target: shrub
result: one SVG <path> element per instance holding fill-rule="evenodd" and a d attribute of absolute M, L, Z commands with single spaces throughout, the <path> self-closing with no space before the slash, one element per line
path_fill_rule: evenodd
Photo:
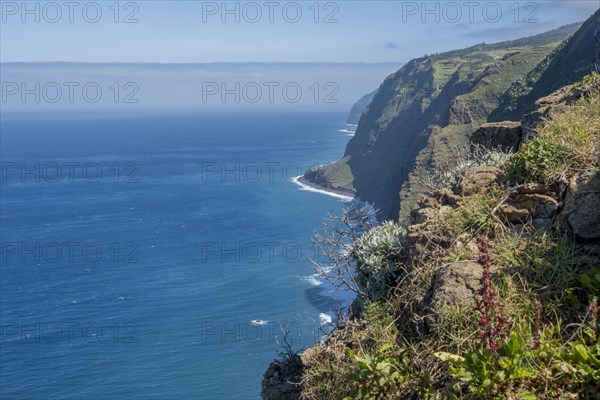
<path fill-rule="evenodd" d="M 450 186 L 455 183 L 457 178 L 465 174 L 469 169 L 480 166 L 486 166 L 503 167 L 510 159 L 512 154 L 495 149 L 490 149 L 477 145 L 466 145 L 461 147 L 457 147 L 452 153 L 441 159 L 437 159 L 433 166 L 428 168 L 428 173 L 424 178 L 422 182 L 429 191 L 439 190 Z"/>
<path fill-rule="evenodd" d="M 356 261 L 357 282 L 367 294 L 370 299 L 378 299 L 385 295 L 387 291 L 388 284 L 393 277 L 400 271 L 399 264 L 403 256 L 404 248 L 403 243 L 406 233 L 404 228 L 390 221 L 386 221 L 378 226 L 368 231 L 357 240 L 353 249 L 353 256 Z"/>
<path fill-rule="evenodd" d="M 357 392 L 354 399 L 367 400 L 376 400 L 395 390 L 398 386 L 410 379 L 404 375 L 399 367 L 399 360 L 389 352 L 395 346 L 391 342 L 381 347 L 375 356 L 365 355 L 363 358 L 350 349 L 346 349 L 346 354 L 357 364 L 358 370 L 348 373 L 348 379 L 355 381 L 357 385 Z M 353 398 L 348 397 L 344 400 L 350 400 Z M 404 360 L 407 364 L 409 360 Z"/>
<path fill-rule="evenodd" d="M 593 85 L 598 86 L 596 85 L 600 85 L 600 74 L 596 73 L 597 72 L 592 72 L 592 73 L 584 77 L 582 82 L 584 86 Z"/>
<path fill-rule="evenodd" d="M 549 170 L 554 166 L 560 162 L 561 152 L 557 146 L 540 138 L 535 138 L 530 142 L 526 143 L 512 158 L 508 168 L 508 176 L 511 181 L 532 180 L 538 180 L 542 181 L 546 179 Z"/>
<path fill-rule="evenodd" d="M 600 298 L 600 267 L 596 266 L 592 266 L 589 270 L 581 274 L 579 278 L 580 281 L 583 286 L 584 290 L 588 293 L 588 297 L 590 301 L 596 298 Z"/>
<path fill-rule="evenodd" d="M 515 154 L 511 160 L 508 171 L 508 175 L 509 179 L 514 181 L 525 180 L 542 180 L 546 179 L 548 171 L 553 167 L 561 162 L 561 149 L 554 144 L 540 138 L 536 138 L 527 143 Z"/>
<path fill-rule="evenodd" d="M 550 182 L 558 180 L 562 177 L 570 175 L 577 170 L 600 168 L 600 102 L 600 85 L 598 75 L 593 75 L 587 78 L 588 84 L 596 86 L 589 91 L 589 97 L 580 99 L 577 103 L 569 107 L 563 112 L 554 114 L 537 129 L 536 137 L 522 146 L 512 158 L 508 168 L 509 176 L 513 181 L 528 180 L 536 180 Z"/>
<path fill-rule="evenodd" d="M 462 356 L 441 352 L 434 354 L 438 358 L 449 363 L 448 372 L 454 379 L 451 390 L 455 396 L 474 398 L 507 398 L 536 399 L 540 396 L 547 398 L 576 398 L 577 393 L 591 399 L 600 394 L 600 347 L 596 331 L 588 326 L 584 326 L 574 340 L 564 344 L 555 337 L 555 331 L 552 326 L 542 334 L 536 347 L 530 346 L 532 335 L 527 328 L 522 327 L 512 332 L 508 339 L 497 352 L 484 348 L 480 348 L 468 351 Z"/>
<path fill-rule="evenodd" d="M 356 262 L 353 256 L 353 250 L 360 237 L 377 225 L 376 210 L 367 204 L 351 203 L 349 207 L 345 208 L 340 216 L 327 215 L 322 233 L 317 233 L 313 239 L 316 257 L 313 261 L 315 272 L 328 281 L 335 287 L 354 292 L 362 299 L 368 298 L 368 295 L 357 281 L 355 268 Z"/>

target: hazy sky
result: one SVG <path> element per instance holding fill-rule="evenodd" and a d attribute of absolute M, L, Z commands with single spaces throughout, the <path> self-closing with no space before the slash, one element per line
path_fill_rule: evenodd
<path fill-rule="evenodd" d="M 296 1 L 217 2 L 203 1 L 70 1 L 66 0 L 29 2 L 1 0 L 0 59 L 6 61 L 168 62 L 199 62 L 296 61 L 391 62 L 406 61 L 424 54 L 459 48 L 484 41 L 492 42 L 516 38 L 542 32 L 567 23 L 584 20 L 600 7 L 600 0 L 492 1 Z"/>
<path fill-rule="evenodd" d="M 76 108 L 96 109 L 101 107 L 130 109 L 147 108 L 182 108 L 249 107 L 253 108 L 283 106 L 296 108 L 309 107 L 324 110 L 346 110 L 363 95 L 376 89 L 387 76 L 400 68 L 401 63 L 210 63 L 206 64 L 76 63 L 2 63 L 1 68 L 2 84 L 0 88 L 0 102 L 2 110 L 17 110 Z M 27 94 L 26 89 L 35 93 Z"/>

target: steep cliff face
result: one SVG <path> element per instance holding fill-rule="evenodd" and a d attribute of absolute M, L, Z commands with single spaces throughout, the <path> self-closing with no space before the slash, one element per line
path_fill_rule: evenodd
<path fill-rule="evenodd" d="M 517 121 L 522 114 L 533 110 L 536 99 L 546 96 L 559 88 L 580 80 L 593 71 L 600 69 L 600 8 L 595 14 L 591 16 L 571 38 L 563 43 L 522 79 L 514 83 L 506 93 L 500 99 L 498 108 L 491 113 L 489 118 L 490 122 L 509 120 Z"/>
<path fill-rule="evenodd" d="M 358 100 L 352 107 L 347 119 L 347 123 L 356 125 L 359 121 L 362 114 L 369 105 L 376 94 L 377 90 L 372 92 L 365 95 Z"/>
<path fill-rule="evenodd" d="M 575 30 L 576 26 L 570 27 L 525 39 L 491 45 L 479 45 L 470 48 L 412 60 L 397 72 L 386 79 L 361 117 L 355 136 L 348 144 L 344 156 L 354 178 L 353 185 L 359 198 L 372 203 L 380 210 L 382 218 L 397 219 L 400 208 L 400 190 L 412 175 L 413 181 L 402 196 L 406 200 L 421 189 L 418 183 L 420 172 L 414 175 L 414 166 L 425 166 L 447 153 L 447 148 L 466 143 L 469 133 L 478 125 L 485 122 L 490 111 L 497 107 L 498 100 L 514 81 L 524 76 L 555 48 L 558 43 L 554 41 L 559 37 L 564 39 Z"/>
<path fill-rule="evenodd" d="M 428 57 L 412 61 L 398 72 L 384 81 L 367 110 L 360 120 L 355 137 L 349 142 L 344 155 L 347 159 L 354 178 L 354 187 L 359 197 L 373 203 L 382 210 L 384 217 L 393 214 L 394 210 L 388 200 L 398 193 L 400 187 L 389 183 L 403 179 L 402 176 L 407 174 L 413 166 L 403 163 L 426 144 L 426 132 L 430 123 L 434 124 L 444 117 L 439 110 L 448 105 L 448 99 L 440 94 L 440 90 L 436 90 L 433 63 Z M 416 134 L 408 136 L 396 134 L 399 130 Z"/>
<path fill-rule="evenodd" d="M 493 53 L 499 58 L 491 62 L 479 55 L 479 61 L 470 61 L 460 67 L 471 71 L 471 75 L 465 75 L 462 79 L 462 85 L 467 88 L 466 93 L 458 95 L 451 101 L 447 112 L 449 116 L 447 121 L 435 125 L 428 136 L 426 144 L 414 158 L 414 167 L 403 183 L 400 192 L 400 210 L 399 219 L 405 222 L 410 211 L 416 204 L 419 195 L 430 190 L 430 169 L 439 169 L 451 162 L 451 158 L 456 158 L 458 150 L 466 145 L 472 132 L 487 120 L 489 113 L 497 106 L 499 98 L 510 86 L 513 81 L 525 75 L 557 45 L 550 44 L 528 48 L 508 48 L 499 53 L 506 52 L 501 58 L 497 49 Z"/>
<path fill-rule="evenodd" d="M 373 98 L 360 117 L 355 135 L 348 144 L 342 160 L 324 167 L 328 173 L 318 175 L 321 182 L 313 182 L 326 188 L 355 192 L 357 197 L 375 205 L 383 219 L 397 219 L 400 211 L 400 199 L 405 205 L 402 214 L 406 217 L 416 201 L 417 194 L 424 190 L 422 182 L 428 168 L 445 157 L 452 157 L 451 149 L 466 143 L 471 132 L 486 121 L 490 112 L 497 108 L 501 97 L 510 87 L 512 83 L 524 77 L 558 46 L 560 42 L 574 33 L 582 25 L 573 24 L 542 34 L 517 40 L 489 45 L 483 44 L 460 50 L 414 59 L 386 79 L 376 91 L 363 99 Z M 308 183 L 316 175 L 309 172 L 304 177 Z M 363 105 L 357 104 L 355 113 Z M 323 182 L 323 175 L 327 175 L 327 182 Z"/>

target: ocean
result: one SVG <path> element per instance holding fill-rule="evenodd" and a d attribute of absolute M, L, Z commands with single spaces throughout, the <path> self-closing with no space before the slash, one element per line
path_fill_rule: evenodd
<path fill-rule="evenodd" d="M 335 290 L 313 276 L 311 239 L 328 213 L 339 214 L 345 205 L 343 200 L 301 189 L 291 180 L 312 165 L 339 159 L 349 138 L 338 130 L 344 127 L 346 114 L 333 112 L 262 112 L 227 113 L 141 113 L 134 115 L 104 112 L 82 115 L 75 113 L 4 114 L 1 121 L 0 267 L 0 398 L 5 399 L 259 399 L 262 374 L 276 354 L 282 326 L 288 327 L 295 351 L 309 346 L 324 337 L 320 325 L 337 303 Z"/>

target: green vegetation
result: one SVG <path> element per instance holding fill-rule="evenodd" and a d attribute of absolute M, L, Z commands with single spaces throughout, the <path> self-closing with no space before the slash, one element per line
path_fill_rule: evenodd
<path fill-rule="evenodd" d="M 359 121 L 362 114 L 369 105 L 373 99 L 377 91 L 377 90 L 365 95 L 358 100 L 352 107 L 347 119 L 347 123 L 357 125 Z"/>
<path fill-rule="evenodd" d="M 513 159 L 509 171 L 509 175 L 512 180 L 527 180 L 536 179 L 549 183 L 557 181 L 564 177 L 569 171 L 575 170 L 600 168 L 600 97 L 596 95 L 582 99 L 570 108 L 569 112 L 558 114 L 543 125 L 534 139 L 521 147 Z M 599 74 L 590 74 L 583 83 L 584 86 L 597 85 L 600 80 Z"/>
<path fill-rule="evenodd" d="M 511 163 L 511 167 L 509 171 L 511 178 L 515 180 L 520 178 L 525 179 L 546 179 L 549 171 L 564 162 L 564 155 L 557 146 L 540 138 L 537 138 L 525 144 L 515 156 Z"/>
<path fill-rule="evenodd" d="M 597 398 L 600 394 L 600 312 L 600 264 L 596 247 L 577 243 L 571 232 L 555 225 L 535 226 L 530 218 L 517 225 L 508 221 L 502 210 L 508 200 L 518 198 L 521 188 L 550 188 L 552 182 L 568 181 L 581 172 L 599 168 L 600 92 L 596 91 L 547 120 L 504 166 L 502 173 L 507 179 L 496 181 L 480 191 L 457 199 L 452 206 L 439 206 L 434 222 L 408 226 L 408 231 L 393 222 L 387 222 L 369 230 L 354 242 L 351 255 L 363 286 L 375 290 L 368 298 L 359 317 L 347 321 L 345 327 L 334 332 L 326 343 L 317 345 L 306 361 L 302 399 L 311 399 L 552 399 Z M 457 298 L 455 285 L 465 285 Z M 432 197 L 427 204 L 438 202 Z"/>
<path fill-rule="evenodd" d="M 592 267 L 587 271 L 580 275 L 580 282 L 585 290 L 588 292 L 588 297 L 591 302 L 595 298 L 600 298 L 600 267 L 596 267 Z"/>
<path fill-rule="evenodd" d="M 361 122 L 344 155 L 349 161 L 338 163 L 349 165 L 351 178 L 344 181 L 351 182 L 359 198 L 376 205 L 383 219 L 396 219 L 401 212 L 401 220 L 406 218 L 420 194 L 427 192 L 427 179 L 430 169 L 435 169 L 437 163 L 443 164 L 453 156 L 456 148 L 466 144 L 472 131 L 487 120 L 490 112 L 498 107 L 499 100 L 515 81 L 524 77 L 565 39 L 576 31 L 580 24 L 574 24 L 557 30 L 527 38 L 494 44 L 481 44 L 464 49 L 426 56 L 410 61 L 397 72 L 389 76 L 377 90 L 361 118 Z"/>
<path fill-rule="evenodd" d="M 488 115 L 498 106 L 498 99 L 510 86 L 513 82 L 523 76 L 556 47 L 559 43 L 552 43 L 534 47 L 506 47 L 485 51 L 481 50 L 464 59 L 441 60 L 434 62 L 435 77 L 441 81 L 449 78 L 450 68 L 454 66 L 454 78 L 458 79 L 457 83 L 442 90 L 444 97 L 454 96 L 448 108 L 449 117 L 447 121 L 440 120 L 432 130 L 425 145 L 416 155 L 414 167 L 400 189 L 400 220 L 405 221 L 409 213 L 414 207 L 420 194 L 430 192 L 431 188 L 429 177 L 436 174 L 436 170 L 446 168 L 448 164 L 461 159 L 457 149 L 465 147 L 472 132 L 487 120 Z"/>
<path fill-rule="evenodd" d="M 353 252 L 353 256 L 356 260 L 356 265 L 357 281 L 363 292 L 367 293 L 369 299 L 377 300 L 385 295 L 390 281 L 399 271 L 399 264 L 401 260 L 403 251 L 403 244 L 406 233 L 405 229 L 389 221 L 388 220 L 368 231 L 358 239 L 354 246 Z"/>
<path fill-rule="evenodd" d="M 354 364 L 344 378 L 350 383 L 356 381 L 357 391 L 354 398 L 367 400 L 380 398 L 390 392 L 394 392 L 397 388 L 407 381 L 407 377 L 402 368 L 410 363 L 405 359 L 400 360 L 394 352 L 397 335 L 393 322 L 378 303 L 369 303 L 364 311 L 365 318 L 373 324 L 373 330 L 377 335 L 375 347 L 357 349 L 358 353 L 349 348 L 344 351 Z M 374 356 L 369 355 L 374 352 Z"/>
<path fill-rule="evenodd" d="M 579 81 L 594 70 L 594 65 L 600 61 L 597 57 L 599 47 L 597 33 L 600 10 L 583 23 L 581 27 L 569 40 L 565 41 L 525 76 L 512 84 L 510 88 L 499 100 L 499 106 L 490 114 L 489 121 L 518 120 L 525 114 L 535 109 L 535 101 L 566 85 Z"/>
<path fill-rule="evenodd" d="M 448 373 L 457 381 L 448 392 L 457 397 L 478 398 L 498 398 L 537 399 L 539 394 L 545 390 L 544 397 L 557 398 L 571 398 L 578 394 L 586 398 L 592 398 L 598 394 L 598 383 L 600 379 L 600 348 L 597 324 L 593 321 L 582 325 L 576 339 L 565 345 L 554 333 L 552 328 L 535 336 L 526 328 L 517 329 L 512 332 L 509 339 L 495 352 L 484 347 L 465 352 L 464 357 L 446 353 L 435 353 L 440 360 L 449 362 Z"/>
<path fill-rule="evenodd" d="M 348 165 L 349 157 L 345 157 L 344 159 L 325 165 L 321 165 L 311 168 L 304 174 L 304 178 L 310 182 L 326 188 L 350 193 L 352 190 L 352 184 L 354 178 Z"/>
<path fill-rule="evenodd" d="M 503 200 L 504 193 L 500 190 L 494 190 L 492 191 L 467 197 L 462 199 L 461 207 L 456 208 L 449 212 L 441 222 L 441 225 L 449 232 L 453 234 L 460 234 L 466 232 L 476 235 L 480 233 L 486 234 L 490 234 L 494 229 L 500 219 L 495 215 L 498 207 Z"/>
<path fill-rule="evenodd" d="M 353 177 L 349 165 L 348 167 L 349 156 L 337 162 L 324 166 L 325 170 L 327 171 L 327 175 L 331 178 L 327 180 L 336 186 L 334 187 L 345 188 L 351 188 L 352 186 Z"/>

